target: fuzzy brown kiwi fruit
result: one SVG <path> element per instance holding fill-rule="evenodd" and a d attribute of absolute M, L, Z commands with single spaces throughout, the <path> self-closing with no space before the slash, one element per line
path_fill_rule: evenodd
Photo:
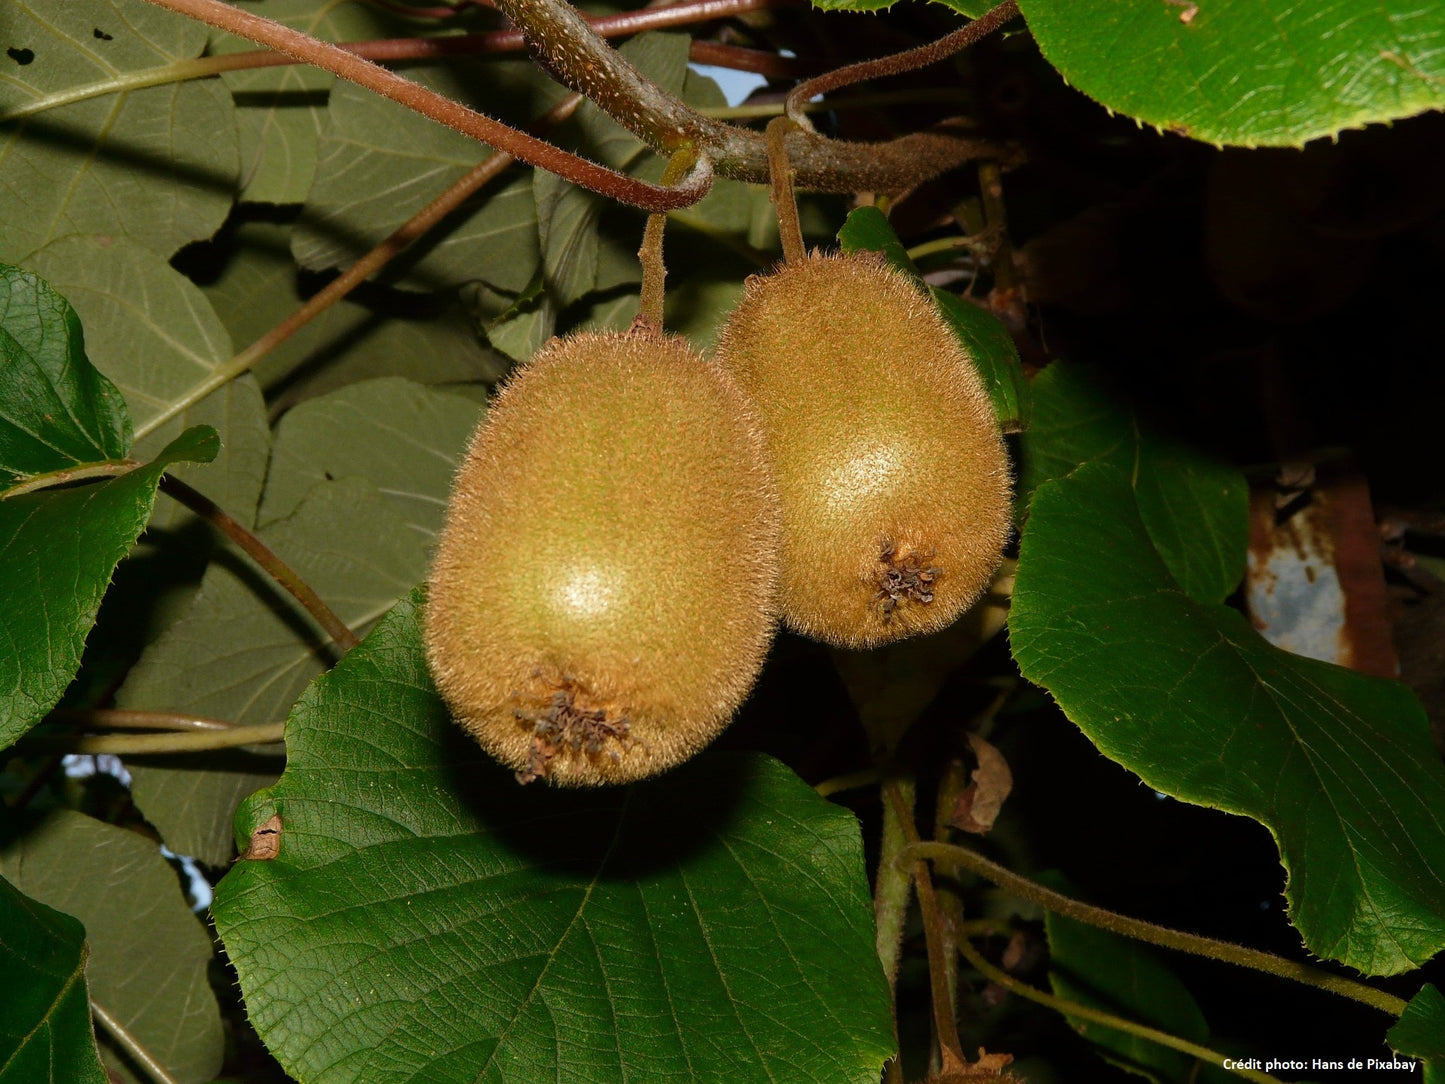
<path fill-rule="evenodd" d="M 773 633 L 780 513 L 757 420 L 732 379 L 676 337 L 598 333 L 551 340 L 497 395 L 460 466 L 429 580 L 424 626 L 429 663 L 438 687 L 461 725 L 524 783 L 540 777 L 561 785 L 623 783 L 660 772 L 692 756 L 718 734 L 753 684 Z"/>
<path fill-rule="evenodd" d="M 744 298 L 720 332 L 717 360 L 734 375 L 760 412 L 783 506 L 784 525 L 780 606 L 785 623 L 800 632 L 839 646 L 866 647 L 945 627 L 979 598 L 999 564 L 1010 526 L 1011 472 L 999 425 L 982 380 L 928 295 L 876 253 L 814 254 L 747 281 Z"/>

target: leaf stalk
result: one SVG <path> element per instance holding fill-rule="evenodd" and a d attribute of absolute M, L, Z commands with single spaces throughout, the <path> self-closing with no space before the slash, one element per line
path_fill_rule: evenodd
<path fill-rule="evenodd" d="M 912 843 L 899 856 L 897 861 L 940 860 L 957 863 L 1009 892 L 1076 921 L 1103 928 L 1115 934 L 1185 952 L 1248 967 L 1356 1000 L 1397 1017 L 1405 1011 L 1406 1001 L 1368 985 L 1320 969 L 1229 942 L 1174 930 L 1078 901 L 1013 872 L 989 860 L 971 848 L 945 843 Z"/>

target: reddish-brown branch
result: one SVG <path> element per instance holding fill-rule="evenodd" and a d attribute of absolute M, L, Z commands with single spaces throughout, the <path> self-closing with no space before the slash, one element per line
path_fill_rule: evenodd
<path fill-rule="evenodd" d="M 355 635 L 297 573 L 247 528 L 205 496 L 168 473 L 161 478 L 160 489 L 223 532 L 305 608 L 344 652 L 360 643 Z"/>
<path fill-rule="evenodd" d="M 318 40 L 274 21 L 231 7 L 220 0 L 147 0 L 152 4 L 190 17 L 335 74 L 539 168 L 553 172 L 578 185 L 612 198 L 651 211 L 668 211 L 691 205 L 704 196 L 711 185 L 711 167 L 703 158 L 691 177 L 677 188 L 659 187 L 604 167 L 481 114 L 457 102 L 406 79 L 344 48 Z"/>
<path fill-rule="evenodd" d="M 801 123 L 805 123 L 800 106 L 814 97 L 864 81 L 900 74 L 931 65 L 949 57 L 989 35 L 1019 15 L 1016 0 L 1006 0 L 958 30 L 926 45 L 887 56 L 846 66 L 816 77 L 798 85 L 789 94 L 786 101 L 786 113 Z"/>

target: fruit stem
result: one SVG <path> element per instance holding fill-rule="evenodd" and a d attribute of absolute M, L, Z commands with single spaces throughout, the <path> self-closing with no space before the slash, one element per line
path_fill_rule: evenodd
<path fill-rule="evenodd" d="M 1228 942 L 1179 931 L 1123 915 L 1073 899 L 993 863 L 969 847 L 934 842 L 909 844 L 897 857 L 898 863 L 917 860 L 943 860 L 956 863 L 1012 893 L 1071 919 L 1108 930 L 1122 936 L 1259 970 L 1356 1000 L 1397 1017 L 1405 1011 L 1406 1001 L 1363 983 L 1329 973 L 1324 970 Z"/>
<path fill-rule="evenodd" d="M 172 475 L 166 473 L 159 482 L 161 490 L 209 522 L 234 542 L 283 588 L 291 594 L 328 634 L 344 653 L 356 646 L 360 641 L 310 586 L 255 535 L 237 520 L 205 496 Z"/>
<path fill-rule="evenodd" d="M 1223 1065 L 1227 1059 L 1219 1053 L 1176 1036 L 1100 1010 L 1038 990 L 991 963 L 970 943 L 965 940 L 959 943 L 959 950 L 966 960 L 988 980 L 1020 996 L 1046 1006 L 1068 1017 L 1087 1020 L 1133 1035 L 1192 1056 L 1206 1064 Z M 1278 1078 L 1256 1070 L 1229 1069 L 1229 1071 L 1250 1080 L 1279 1083 Z"/>
<path fill-rule="evenodd" d="M 912 873 L 918 896 L 929 964 L 934 1021 L 942 1063 L 942 1073 L 961 1072 L 968 1066 L 963 1056 L 953 1008 L 955 995 L 948 985 L 948 977 L 954 971 L 945 959 L 942 919 L 926 861 L 914 857 Z M 896 780 L 888 780 L 883 787 L 886 803 L 892 806 L 898 819 L 898 824 L 907 843 L 895 860 L 901 868 L 906 857 L 920 841 L 912 813 Z"/>
<path fill-rule="evenodd" d="M 663 239 L 667 214 L 655 213 L 648 216 L 639 253 L 642 275 L 640 294 L 639 321 L 649 325 L 656 333 L 661 333 L 664 326 L 664 296 L 666 272 L 663 249 Z M 661 183 L 666 186 L 674 185 L 691 170 L 697 159 L 696 148 L 689 143 L 673 154 L 662 176 Z"/>
<path fill-rule="evenodd" d="M 491 154 L 400 227 L 315 294 L 307 302 L 158 413 L 136 427 L 135 440 L 139 440 L 250 369 L 289 338 L 376 273 L 405 248 L 433 228 L 483 186 L 517 160 L 511 155 L 501 151 Z M 581 95 L 570 95 L 542 117 L 536 127 L 545 128 L 565 120 L 581 105 Z"/>
<path fill-rule="evenodd" d="M 780 240 L 786 263 L 793 264 L 801 262 L 806 258 L 806 250 L 802 236 L 793 182 L 795 171 L 791 166 L 784 138 L 799 127 L 795 119 L 787 116 L 780 116 L 770 121 L 766 129 L 771 190 L 771 199 L 774 205 L 779 227 Z"/>
<path fill-rule="evenodd" d="M 931 43 L 887 56 L 846 66 L 805 81 L 797 85 L 788 95 L 785 102 L 785 112 L 803 127 L 808 127 L 802 113 L 802 105 L 814 97 L 864 81 L 908 72 L 942 61 L 989 35 L 1019 14 L 1016 0 L 1006 0 L 966 25 Z"/>

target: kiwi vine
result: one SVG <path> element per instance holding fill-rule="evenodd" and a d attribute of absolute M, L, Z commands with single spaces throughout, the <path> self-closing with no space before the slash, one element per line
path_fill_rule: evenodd
<path fill-rule="evenodd" d="M 10 651 L 0 674 L 0 1084 L 374 1084 L 484 1079 L 830 1084 L 1301 1081 L 1356 1058 L 1432 1084 L 1445 1074 L 1444 532 L 1432 417 L 1445 407 L 1430 300 L 1445 290 L 1445 55 L 1408 0 L 1380 0 L 1400 55 L 1328 13 L 1140 0 L 913 1 L 688 0 L 633 9 L 564 1 L 70 0 L 0 8 L 0 185 L 16 202 L 0 232 L 0 591 Z M 755 75 L 744 100 L 727 100 L 705 71 Z M 1332 622 L 1328 648 L 1300 646 L 1320 615 Z"/>

